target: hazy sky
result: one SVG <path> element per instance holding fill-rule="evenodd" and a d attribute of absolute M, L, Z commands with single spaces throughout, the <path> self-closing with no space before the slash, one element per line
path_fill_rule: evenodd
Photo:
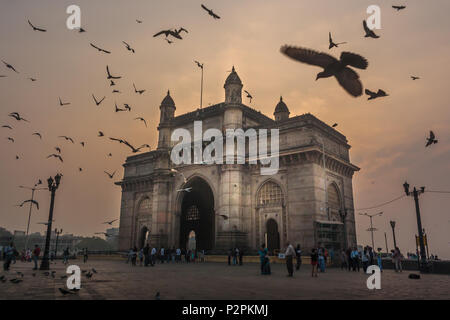
<path fill-rule="evenodd" d="M 426 186 L 427 190 L 450 191 L 450 114 L 448 98 L 448 77 L 450 62 L 449 21 L 450 2 L 446 0 L 422 1 L 399 1 L 407 4 L 407 9 L 397 13 L 390 7 L 394 1 L 378 0 L 318 1 L 294 0 L 196 1 L 192 0 L 92 1 L 0 1 L 0 58 L 14 65 L 20 74 L 0 66 L 0 91 L 0 125 L 13 125 L 14 130 L 0 129 L 0 225 L 12 230 L 25 230 L 29 209 L 14 206 L 29 198 L 29 191 L 18 189 L 17 185 L 32 185 L 38 178 L 45 179 L 59 171 L 64 174 L 56 200 L 55 225 L 70 233 L 86 235 L 104 231 L 103 220 L 119 218 L 121 190 L 113 184 L 124 174 L 121 166 L 130 150 L 125 147 L 97 137 L 99 129 L 109 136 L 125 138 L 135 145 L 156 144 L 160 102 L 170 88 L 179 114 L 194 110 L 199 106 L 200 73 L 193 60 L 205 62 L 204 106 L 224 101 L 223 83 L 233 64 L 247 89 L 255 96 L 251 106 L 271 116 L 281 93 L 293 116 L 309 112 L 327 123 L 339 123 L 338 130 L 346 135 L 351 145 L 351 161 L 362 169 L 354 177 L 355 208 L 366 208 L 391 200 L 403 194 L 402 185 L 406 178 L 411 185 Z M 314 81 L 318 68 L 297 63 L 278 53 L 281 45 L 290 44 L 328 51 L 328 31 L 333 33 L 335 40 L 349 43 L 331 51 L 336 57 L 343 49 L 358 53 L 369 59 L 369 69 L 358 71 L 365 87 L 373 90 L 384 89 L 391 96 L 373 101 L 351 97 L 331 78 Z M 374 218 L 376 247 L 384 247 L 384 231 L 392 249 L 392 235 L 388 220 L 397 220 L 397 241 L 403 251 L 414 251 L 417 228 L 413 198 L 404 198 L 381 208 L 358 211 L 372 213 L 384 210 L 384 216 Z M 428 234 L 431 252 L 450 259 L 450 193 L 426 193 L 420 197 L 423 225 Z M 366 7 L 376 3 L 382 8 L 380 39 L 363 39 L 362 20 L 367 17 Z M 48 214 L 49 191 L 40 191 L 36 197 L 42 208 L 33 212 L 31 231 L 44 231 L 43 226 L 35 223 L 46 221 Z M 74 3 L 81 7 L 82 27 L 88 32 L 80 33 L 66 29 L 66 7 Z M 163 38 L 152 38 L 153 34 L 162 29 L 181 26 L 189 30 L 182 40 L 169 45 Z M 359 244 L 370 244 L 369 218 L 357 216 L 357 235 Z M 123 93 L 114 95 L 105 76 L 107 63 L 113 73 L 124 76 L 115 86 Z M 440 142 L 425 150 L 425 138 L 431 128 Z M 54 151 L 55 146 L 61 147 L 64 164 L 45 157 Z M 132 108 L 132 113 L 114 113 L 114 101 L 121 107 L 127 102 Z M 200 8 L 202 2 L 223 18 L 215 21 Z M 18 112 L 31 123 L 17 122 L 6 115 Z M 89 46 L 90 42 L 111 51 L 110 55 L 100 53 Z M 26 20 L 49 31 L 44 33 L 33 31 Z M 98 108 L 90 94 L 107 98 Z M 148 91 L 140 96 L 134 93 L 132 83 Z M 127 41 L 136 51 L 135 55 L 126 50 L 121 41 Z M 75 138 L 75 144 L 59 139 L 59 134 Z M 58 105 L 58 96 L 72 104 L 64 108 Z M 118 172 L 112 181 L 104 174 L 104 170 Z M 138 116 L 147 118 L 148 128 L 133 118 Z M 43 135 L 42 141 L 30 134 L 37 131 Z M 410 75 L 422 76 L 422 80 L 412 81 Z M 37 77 L 37 82 L 31 82 L 27 77 Z M 15 138 L 15 144 L 7 140 L 8 136 Z M 87 142 L 83 149 L 79 141 Z"/>

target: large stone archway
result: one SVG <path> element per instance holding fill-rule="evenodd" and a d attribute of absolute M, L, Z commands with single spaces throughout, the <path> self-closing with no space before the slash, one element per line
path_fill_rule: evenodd
<path fill-rule="evenodd" d="M 193 177 L 182 187 L 191 191 L 180 191 L 183 192 L 181 200 L 181 211 L 179 227 L 179 244 L 180 248 L 186 248 L 187 246 L 189 234 L 193 231 L 195 232 L 196 248 L 198 250 L 210 250 L 214 248 L 215 240 L 215 222 L 214 199 L 213 191 L 207 182 L 203 179 L 199 177 Z"/>

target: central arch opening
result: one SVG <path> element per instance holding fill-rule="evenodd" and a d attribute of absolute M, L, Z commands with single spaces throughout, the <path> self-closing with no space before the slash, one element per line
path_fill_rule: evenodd
<path fill-rule="evenodd" d="M 180 232 L 180 248 L 188 248 L 189 240 L 190 236 L 194 236 L 195 242 L 195 248 L 198 250 L 210 250 L 214 248 L 215 230 L 214 195 L 210 187 L 206 181 L 196 176 L 183 187 L 191 191 L 183 191 L 183 197 L 181 203 Z"/>
<path fill-rule="evenodd" d="M 267 247 L 270 252 L 274 252 L 272 251 L 280 249 L 280 238 L 278 230 L 278 226 L 277 222 L 273 219 L 269 219 L 266 224 L 267 236 Z"/>

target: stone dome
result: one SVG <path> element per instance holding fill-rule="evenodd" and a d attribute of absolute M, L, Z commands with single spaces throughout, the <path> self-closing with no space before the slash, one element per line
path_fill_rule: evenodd
<path fill-rule="evenodd" d="M 225 82 L 225 86 L 232 84 L 235 84 L 242 85 L 241 79 L 240 78 L 236 72 L 234 66 L 233 67 L 231 72 L 228 76 Z"/>
<path fill-rule="evenodd" d="M 161 107 L 170 107 L 175 108 L 175 104 L 174 101 L 170 95 L 170 91 L 168 91 L 166 97 L 162 100 L 161 105 Z"/>
<path fill-rule="evenodd" d="M 281 113 L 290 113 L 288 108 L 286 104 L 283 101 L 283 99 L 280 95 L 280 100 L 278 104 L 277 104 L 275 109 L 274 114 Z"/>

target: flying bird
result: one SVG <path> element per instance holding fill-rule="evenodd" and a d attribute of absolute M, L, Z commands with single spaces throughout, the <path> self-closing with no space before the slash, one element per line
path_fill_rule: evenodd
<path fill-rule="evenodd" d="M 334 76 L 342 87 L 351 95 L 355 97 L 362 95 L 363 87 L 358 74 L 352 69 L 348 67 L 350 66 L 361 69 L 366 69 L 368 65 L 368 61 L 360 55 L 348 52 L 342 52 L 339 60 L 330 55 L 305 48 L 288 46 L 284 46 L 280 48 L 282 53 L 295 60 L 311 65 L 322 67 L 324 70 L 317 74 L 316 80 L 322 78 L 326 78 Z"/>
<path fill-rule="evenodd" d="M 253 98 L 251 94 L 246 90 L 243 91 L 247 94 L 247 98 L 249 98 L 250 104 Z"/>
<path fill-rule="evenodd" d="M 112 76 L 109 70 L 109 66 L 107 64 L 106 68 L 107 72 L 107 79 L 119 79 L 122 77 L 120 76 Z"/>
<path fill-rule="evenodd" d="M 33 28 L 34 31 L 46 32 L 46 30 L 41 28 L 35 27 L 30 21 L 29 19 L 28 21 L 29 25 Z"/>
<path fill-rule="evenodd" d="M 103 224 L 107 224 L 112 225 L 112 223 L 113 223 L 119 219 L 114 219 L 114 220 L 103 222 Z"/>
<path fill-rule="evenodd" d="M 381 37 L 377 35 L 376 36 L 375 32 L 368 27 L 366 20 L 363 20 L 363 26 L 365 33 L 365 37 L 368 38 L 374 38 L 376 39 Z"/>
<path fill-rule="evenodd" d="M 60 155 L 61 153 L 61 149 L 59 147 L 55 147 L 55 149 Z"/>
<path fill-rule="evenodd" d="M 397 12 L 406 8 L 407 7 L 403 5 L 397 6 L 398 5 L 394 5 L 391 7 L 397 10 Z"/>
<path fill-rule="evenodd" d="M 129 44 L 124 41 L 122 41 L 125 45 L 127 50 L 133 52 L 131 53 L 135 53 L 135 51 Z"/>
<path fill-rule="evenodd" d="M 21 121 L 30 122 L 24 118 L 21 117 L 19 113 L 15 112 L 11 113 L 7 116 L 9 116 L 17 120 L 17 121 Z"/>
<path fill-rule="evenodd" d="M 203 69 L 204 65 L 204 64 L 199 62 L 199 61 L 194 60 L 194 61 L 197 65 L 199 68 Z"/>
<path fill-rule="evenodd" d="M 35 205 L 38 210 L 39 210 L 39 204 L 36 200 L 30 199 L 31 200 L 26 200 L 24 201 L 19 205 L 16 206 L 23 207 L 23 205 L 27 203 L 31 203 L 31 205 Z"/>
<path fill-rule="evenodd" d="M 58 154 L 52 154 L 48 156 L 47 159 L 51 157 L 52 157 L 59 159 L 62 163 L 63 161 L 62 157 Z"/>
<path fill-rule="evenodd" d="M 86 32 L 86 30 L 81 27 L 80 27 L 78 32 L 81 33 Z"/>
<path fill-rule="evenodd" d="M 13 128 L 11 126 L 7 125 L 3 125 L 2 128 L 7 128 L 12 130 Z"/>
<path fill-rule="evenodd" d="M 427 141 L 425 148 L 426 147 L 427 147 L 433 144 L 439 143 L 438 142 L 438 140 L 437 140 L 433 131 L 430 131 L 429 136 L 427 139 L 426 137 Z"/>
<path fill-rule="evenodd" d="M 111 52 L 98 47 L 99 46 L 93 45 L 95 44 L 90 43 L 91 46 L 96 49 L 100 52 L 103 52 L 107 54 L 110 54 Z"/>
<path fill-rule="evenodd" d="M 381 97 L 385 97 L 389 95 L 384 91 L 380 89 L 376 92 L 371 91 L 367 89 L 365 91 L 366 95 L 370 96 L 369 97 L 368 100 L 372 100 Z"/>
<path fill-rule="evenodd" d="M 115 89 L 111 92 L 114 93 L 121 93 L 119 90 Z"/>
<path fill-rule="evenodd" d="M 421 78 L 417 76 L 411 76 L 411 78 L 413 81 L 418 80 L 422 79 Z"/>
<path fill-rule="evenodd" d="M 140 24 L 144 21 L 136 19 L 136 22 Z"/>
<path fill-rule="evenodd" d="M 205 6 L 202 3 L 201 6 L 204 10 L 208 12 L 208 14 L 214 18 L 215 19 L 220 19 L 220 16 L 219 16 L 212 11 L 214 10 L 209 9 Z"/>
<path fill-rule="evenodd" d="M 8 140 L 14 143 L 15 141 L 13 138 L 9 137 L 7 137 Z"/>
<path fill-rule="evenodd" d="M 83 146 L 81 147 L 85 147 L 85 142 L 81 141 L 83 142 L 81 142 L 79 143 Z"/>
<path fill-rule="evenodd" d="M 116 83 L 112 80 L 110 80 L 110 86 L 114 86 L 115 84 Z"/>
<path fill-rule="evenodd" d="M 28 77 L 29 80 L 33 82 L 37 81 L 37 79 L 32 77 Z"/>
<path fill-rule="evenodd" d="M 8 63 L 3 60 L 1 60 L 5 65 L 6 67 L 12 70 L 17 73 L 19 73 L 12 65 Z"/>
<path fill-rule="evenodd" d="M 192 191 L 192 187 L 187 187 L 189 188 L 184 188 L 176 190 L 178 192 L 191 192 Z"/>
<path fill-rule="evenodd" d="M 98 132 L 98 137 L 103 137 L 104 135 L 105 134 L 101 131 Z"/>
<path fill-rule="evenodd" d="M 92 95 L 92 96 L 95 102 L 96 106 L 99 106 L 103 101 L 106 97 L 104 96 L 99 102 L 93 94 Z"/>
<path fill-rule="evenodd" d="M 135 93 L 137 93 L 141 95 L 147 90 L 137 90 L 135 85 L 133 82 L 133 88 L 134 86 Z"/>
<path fill-rule="evenodd" d="M 42 139 L 42 135 L 38 132 L 36 132 L 31 135 L 36 135 L 37 136 L 41 139 Z"/>
<path fill-rule="evenodd" d="M 65 106 L 70 104 L 70 102 L 65 102 L 67 103 L 62 102 L 61 98 L 59 96 L 59 105 L 61 106 Z"/>
<path fill-rule="evenodd" d="M 84 170 L 80 167 L 78 168 L 79 172 L 82 172 Z"/>
<path fill-rule="evenodd" d="M 170 29 L 166 30 L 164 30 L 160 31 L 153 35 L 153 37 L 157 37 L 163 34 L 164 34 L 166 38 L 169 36 L 169 35 L 181 40 L 182 40 L 182 37 L 177 32 Z"/>
<path fill-rule="evenodd" d="M 126 109 L 124 109 L 118 108 L 117 103 L 115 103 L 115 112 L 118 113 L 116 112 L 126 111 Z"/>
<path fill-rule="evenodd" d="M 332 38 L 331 32 L 329 32 L 329 49 L 332 49 L 334 47 L 338 48 L 338 46 L 342 44 L 346 44 L 346 42 L 335 43 Z"/>
<path fill-rule="evenodd" d="M 124 141 L 123 143 L 131 149 L 133 153 L 137 153 L 138 152 L 143 148 L 147 145 L 143 145 L 137 148 L 136 148 L 129 143 L 130 142 Z"/>
<path fill-rule="evenodd" d="M 145 119 L 141 117 L 138 117 L 133 120 L 139 120 L 143 122 L 144 122 L 144 123 L 147 128 L 147 124 Z"/>
<path fill-rule="evenodd" d="M 114 176 L 116 172 L 115 170 L 112 174 L 106 171 L 104 171 L 105 175 L 106 173 L 111 180 Z"/>
<path fill-rule="evenodd" d="M 58 138 L 63 138 L 67 141 L 69 141 L 73 143 L 74 143 L 74 141 L 71 137 L 65 136 L 58 136 Z"/>
<path fill-rule="evenodd" d="M 128 104 L 124 104 L 125 109 L 129 111 L 131 111 L 131 108 Z"/>

